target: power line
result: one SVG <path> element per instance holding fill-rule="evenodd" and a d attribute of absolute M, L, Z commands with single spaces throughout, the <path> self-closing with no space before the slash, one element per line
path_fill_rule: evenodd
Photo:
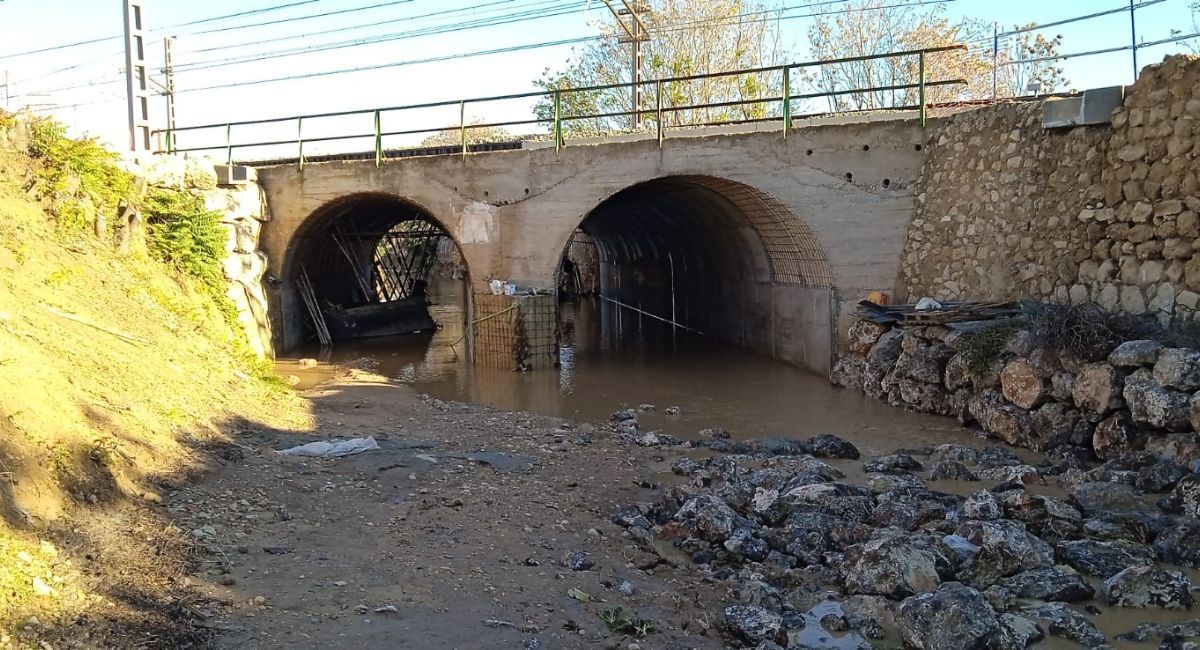
<path fill-rule="evenodd" d="M 198 31 L 192 34 L 200 35 L 266 26 L 276 25 L 285 23 L 326 17 L 375 9 L 390 6 L 409 3 L 414 0 L 393 0 L 368 6 L 338 10 L 261 22 L 230 26 Z"/>
<path fill-rule="evenodd" d="M 322 0 L 300 0 L 300 1 L 218 16 L 211 17 L 150 30 L 155 32 L 198 24 L 276 11 L 302 5 L 318 2 Z M 0 59 L 14 58 L 94 44 L 123 38 L 122 34 L 101 37 L 7 54 L 0 55 Z"/>

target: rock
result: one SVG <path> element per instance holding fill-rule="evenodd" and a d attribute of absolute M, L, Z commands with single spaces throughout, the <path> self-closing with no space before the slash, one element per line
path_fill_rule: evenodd
<path fill-rule="evenodd" d="M 739 515 L 722 500 L 711 494 L 700 494 L 686 501 L 674 516 L 675 520 L 680 522 L 696 537 L 711 542 L 721 543 L 739 528 L 753 528 L 753 524 Z"/>
<path fill-rule="evenodd" d="M 957 444 L 949 443 L 938 446 L 934 451 L 933 456 L 935 460 L 948 461 L 955 461 L 967 464 L 977 464 L 979 461 L 979 452 L 972 448 Z"/>
<path fill-rule="evenodd" d="M 982 549 L 971 564 L 960 571 L 960 578 L 966 577 L 975 588 L 985 588 L 1004 578 L 1026 570 L 1053 565 L 1055 556 L 1053 548 L 1047 543 L 1029 532 L 1023 523 L 1009 520 L 990 521 L 966 521 L 957 528 L 956 533 Z"/>
<path fill-rule="evenodd" d="M 586 552 L 578 550 L 572 550 L 565 553 L 561 562 L 564 567 L 574 571 L 587 571 L 594 567 L 595 563 L 591 556 Z"/>
<path fill-rule="evenodd" d="M 1200 567 L 1200 523 L 1189 519 L 1181 521 L 1160 533 L 1154 541 L 1153 547 L 1161 561 L 1172 564 L 1194 568 Z"/>
<path fill-rule="evenodd" d="M 952 460 L 939 461 L 931 468 L 929 478 L 934 481 L 943 480 L 976 481 L 980 479 L 968 468 L 963 463 Z"/>
<path fill-rule="evenodd" d="M 948 360 L 944 373 L 943 383 L 948 390 L 954 391 L 971 386 L 973 382 L 967 358 L 963 353 L 957 353 Z"/>
<path fill-rule="evenodd" d="M 869 396 L 875 399 L 879 399 L 883 397 L 882 379 L 892 371 L 901 352 L 903 334 L 901 330 L 893 329 L 883 334 L 867 354 L 863 372 L 863 390 Z"/>
<path fill-rule="evenodd" d="M 1146 449 L 1157 456 L 1185 467 L 1191 468 L 1196 461 L 1200 459 L 1200 440 L 1195 433 L 1181 433 L 1177 434 L 1157 435 L 1152 436 L 1147 440 Z M 1193 396 L 1190 416 L 1194 427 L 1197 423 L 1197 406 L 1200 406 L 1200 400 Z"/>
<path fill-rule="evenodd" d="M 874 458 L 864 463 L 863 467 L 865 472 L 890 473 L 894 473 L 918 471 L 922 469 L 922 464 L 910 455 L 905 453 L 895 453 Z"/>
<path fill-rule="evenodd" d="M 1062 402 L 1048 402 L 1032 413 L 1032 435 L 1029 441 L 1029 448 L 1042 452 L 1069 445 L 1073 446 L 1090 445 L 1094 428 L 1081 415 L 1079 411 Z"/>
<path fill-rule="evenodd" d="M 979 454 L 979 464 L 988 467 L 1014 466 L 1023 464 L 1022 459 L 1011 450 L 1005 447 L 993 444 L 985 447 Z"/>
<path fill-rule="evenodd" d="M 1006 399 L 1015 405 L 1023 409 L 1030 410 L 1039 405 L 1047 393 L 1045 383 L 1028 361 L 1021 359 L 1014 359 L 1007 364 L 1001 373 L 1001 381 L 1002 393 Z"/>
<path fill-rule="evenodd" d="M 705 470 L 705 466 L 701 463 L 691 458 L 685 457 L 681 457 L 672 464 L 672 473 L 682 476 L 694 476 Z"/>
<path fill-rule="evenodd" d="M 738 529 L 723 542 L 723 547 L 737 558 L 757 562 L 761 562 L 767 558 L 770 548 L 766 542 L 760 539 L 747 529 Z"/>
<path fill-rule="evenodd" d="M 725 626 L 731 636 L 750 644 L 769 642 L 786 643 L 782 616 L 759 606 L 749 605 L 736 605 L 725 608 Z"/>
<path fill-rule="evenodd" d="M 831 384 L 857 391 L 865 392 L 864 381 L 864 371 L 867 363 L 864 358 L 847 354 L 838 358 L 830 374 L 830 380 Z"/>
<path fill-rule="evenodd" d="M 864 320 L 856 320 L 850 327 L 847 332 L 850 348 L 853 353 L 859 355 L 866 355 L 871 349 L 888 330 L 887 326 Z"/>
<path fill-rule="evenodd" d="M 1029 607 L 1022 610 L 1023 614 L 1046 624 L 1049 634 L 1072 640 L 1087 648 L 1097 648 L 1105 645 L 1106 637 L 1091 621 L 1065 604 L 1053 602 Z"/>
<path fill-rule="evenodd" d="M 1112 513 L 1087 519 L 1083 524 L 1082 534 L 1090 539 L 1114 541 L 1127 541 L 1139 544 L 1147 544 L 1172 524 L 1170 518 L 1159 513 L 1149 511 L 1145 512 Z"/>
<path fill-rule="evenodd" d="M 1085 515 L 1090 516 L 1109 514 L 1115 512 L 1134 512 L 1142 507 L 1142 503 L 1128 486 L 1104 482 L 1088 482 L 1077 485 L 1072 491 L 1071 498 Z"/>
<path fill-rule="evenodd" d="M 1080 409 L 1097 413 L 1103 415 L 1118 407 L 1123 386 L 1123 380 L 1114 368 L 1106 364 L 1094 364 L 1085 366 L 1077 372 L 1072 392 L 1074 403 Z"/>
<path fill-rule="evenodd" d="M 1130 607 L 1157 606 L 1166 609 L 1177 609 L 1190 608 L 1193 602 L 1190 591 L 1191 583 L 1182 572 L 1162 570 L 1154 566 L 1135 566 L 1123 570 L 1106 580 L 1102 588 L 1102 594 L 1106 603 L 1113 606 Z"/>
<path fill-rule="evenodd" d="M 1200 351 L 1183 348 L 1166 348 L 1161 351 L 1153 371 L 1154 378 L 1161 386 L 1187 391 L 1193 391 L 1200 387 Z"/>
<path fill-rule="evenodd" d="M 632 409 L 623 409 L 614 412 L 610 417 L 610 421 L 615 423 L 622 422 L 637 421 L 637 413 Z"/>
<path fill-rule="evenodd" d="M 1140 468 L 1134 484 L 1138 489 L 1159 493 L 1171 490 L 1174 486 L 1185 474 L 1184 469 L 1175 463 L 1167 460 L 1161 460 L 1151 465 Z"/>
<path fill-rule="evenodd" d="M 845 566 L 845 588 L 848 593 L 879 595 L 895 599 L 934 590 L 942 580 L 942 575 L 950 575 L 951 563 L 934 542 L 920 538 L 884 538 L 876 539 L 853 546 L 847 550 Z"/>
<path fill-rule="evenodd" d="M 1032 485 L 1042 483 L 1040 475 L 1035 467 L 1028 465 L 1014 465 L 1012 466 L 988 467 L 981 468 L 977 473 L 980 479 L 998 481 L 1003 483 L 1010 482 L 1017 482 L 1024 485 Z"/>
<path fill-rule="evenodd" d="M 1024 617 L 1008 613 L 1001 613 L 998 617 L 1000 625 L 1000 631 L 992 645 L 1000 649 L 1007 650 L 1023 650 L 1046 637 L 1036 622 Z"/>
<path fill-rule="evenodd" d="M 1140 566 L 1154 564 L 1155 554 L 1150 548 L 1143 545 L 1121 540 L 1107 541 L 1075 540 L 1060 542 L 1058 546 L 1058 553 L 1061 559 L 1081 573 L 1106 579 L 1130 566 Z"/>
<path fill-rule="evenodd" d="M 1031 569 L 1014 575 L 1000 581 L 999 586 L 1009 590 L 1017 597 L 1048 601 L 1079 602 L 1091 599 L 1094 595 L 1094 590 L 1081 575 L 1067 567 L 1045 566 Z"/>
<path fill-rule="evenodd" d="M 652 524 L 637 506 L 630 505 L 622 508 L 613 515 L 610 519 L 612 522 L 623 527 L 628 528 L 634 527 L 639 528 L 651 528 Z"/>
<path fill-rule="evenodd" d="M 1114 414 L 1099 423 L 1095 428 L 1092 439 L 1092 446 L 1097 456 L 1103 459 L 1111 459 L 1127 454 L 1132 451 L 1140 449 L 1145 445 L 1146 437 L 1144 433 L 1139 430 L 1125 412 L 1121 411 Z"/>
<path fill-rule="evenodd" d="M 1153 366 L 1158 359 L 1159 354 L 1164 347 L 1161 343 L 1151 340 L 1136 340 L 1122 343 L 1108 356 L 1108 362 L 1114 366 L 1127 368 L 1146 367 Z"/>
<path fill-rule="evenodd" d="M 860 455 L 859 451 L 852 443 L 832 434 L 823 433 L 813 437 L 809 442 L 813 455 L 820 458 L 858 459 Z"/>
<path fill-rule="evenodd" d="M 901 377 L 905 377 L 929 384 L 941 384 L 943 371 L 946 364 L 953 352 L 944 346 L 927 344 L 912 331 L 906 333 L 902 346 L 902 350 L 892 371 Z"/>
<path fill-rule="evenodd" d="M 948 582 L 940 585 L 937 591 L 907 597 L 900 605 L 896 614 L 896 623 L 902 639 L 911 647 L 923 650 L 985 650 L 993 647 L 994 640 L 1001 630 L 998 618 L 985 597 L 977 590 L 957 582 Z"/>
<path fill-rule="evenodd" d="M 1004 508 L 1005 516 L 1025 523 L 1029 530 L 1046 541 L 1054 542 L 1075 536 L 1083 524 L 1082 514 L 1068 503 L 1054 498 L 1040 496 L 1025 490 L 1013 490 L 1001 494 L 999 498 Z"/>
<path fill-rule="evenodd" d="M 960 510 L 961 516 L 968 520 L 994 520 L 1002 518 L 1004 513 L 1000 502 L 990 491 L 980 490 L 969 496 L 963 503 Z"/>
<path fill-rule="evenodd" d="M 1156 428 L 1177 431 L 1184 431 L 1189 427 L 1190 395 L 1163 387 L 1146 377 L 1139 377 L 1136 373 L 1126 380 L 1123 396 L 1134 422 L 1147 424 Z"/>
<path fill-rule="evenodd" d="M 1025 446 L 1032 436 L 1032 423 L 1029 412 L 1016 406 L 1004 402 L 1001 394 L 993 390 L 986 390 L 968 400 L 968 411 L 985 431 L 1012 445 Z"/>
<path fill-rule="evenodd" d="M 1200 517 L 1200 475 L 1192 473 L 1181 478 L 1163 504 L 1168 511 L 1177 513 L 1189 517 Z"/>
<path fill-rule="evenodd" d="M 808 455 L 810 450 L 806 442 L 798 439 L 783 437 L 769 437 L 762 439 L 747 441 L 749 448 L 753 453 L 771 456 L 795 456 Z"/>

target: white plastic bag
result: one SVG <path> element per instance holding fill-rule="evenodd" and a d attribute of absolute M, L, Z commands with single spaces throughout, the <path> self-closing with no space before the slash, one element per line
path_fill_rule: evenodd
<path fill-rule="evenodd" d="M 277 452 L 282 455 L 310 457 L 324 457 L 328 458 L 352 455 L 371 450 L 376 450 L 380 448 L 376 441 L 373 437 L 345 440 L 336 439 L 327 441 L 319 441 L 282 450 Z"/>

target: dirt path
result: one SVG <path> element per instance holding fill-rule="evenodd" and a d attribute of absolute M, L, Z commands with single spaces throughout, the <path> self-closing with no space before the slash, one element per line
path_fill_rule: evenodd
<path fill-rule="evenodd" d="M 206 594 L 229 605 L 209 623 L 218 630 L 218 648 L 344 647 L 365 648 L 559 648 L 590 647 L 719 648 L 722 644 L 706 623 L 719 617 L 719 590 L 701 584 L 685 565 L 676 567 L 639 548 L 609 517 L 623 504 L 654 500 L 654 492 L 642 487 L 668 473 L 669 463 L 657 451 L 621 445 L 608 434 L 556 419 L 423 399 L 406 387 L 359 371 L 310 392 L 318 425 L 317 431 L 291 432 L 248 426 L 237 440 L 246 453 L 200 483 L 170 495 L 167 505 L 177 523 L 214 551 L 195 580 Z M 321 438 L 374 436 L 382 449 L 336 460 L 288 458 L 271 451 Z M 654 622 L 656 631 L 643 640 L 610 632 L 599 614 L 614 607 Z M 596 566 L 578 572 L 562 565 L 565 553 L 585 551 Z M 577 589 L 591 598 L 585 603 L 568 595 Z"/>

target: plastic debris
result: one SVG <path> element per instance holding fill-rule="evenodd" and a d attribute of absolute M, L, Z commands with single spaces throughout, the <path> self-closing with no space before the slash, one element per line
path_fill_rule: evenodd
<path fill-rule="evenodd" d="M 282 450 L 277 452 L 282 455 L 310 457 L 340 457 L 381 449 L 373 437 L 345 440 L 336 439 L 327 441 L 319 441 Z"/>

